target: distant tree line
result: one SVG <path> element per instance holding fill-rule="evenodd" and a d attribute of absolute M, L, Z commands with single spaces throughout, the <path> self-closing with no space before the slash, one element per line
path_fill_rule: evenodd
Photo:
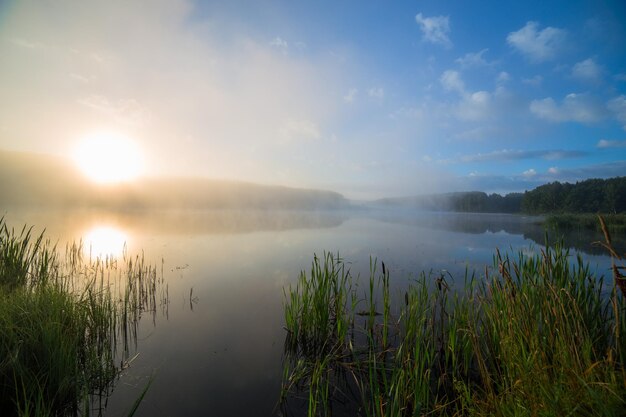
<path fill-rule="evenodd" d="M 465 193 L 456 193 L 451 195 L 449 203 L 453 211 L 462 212 L 475 212 L 498 213 L 516 213 L 521 211 L 522 201 L 524 195 L 521 193 L 511 193 L 504 196 L 496 193 L 490 194 L 482 192 L 469 192 Z"/>
<path fill-rule="evenodd" d="M 461 212 L 486 212 L 515 213 L 522 212 L 531 214 L 554 213 L 626 213 L 626 177 L 617 177 L 609 179 L 590 179 L 573 184 L 567 183 L 554 182 L 540 186 L 524 193 L 511 193 L 504 196 L 497 194 L 488 194 L 481 192 L 456 193 L 449 195 L 448 205 L 451 210 Z"/>
<path fill-rule="evenodd" d="M 522 199 L 521 210 L 527 213 L 557 213 L 561 212 L 582 213 L 626 213 L 626 177 L 617 177 L 609 179 L 591 179 L 575 183 L 576 184 L 554 182 L 540 186 L 531 191 L 525 192 Z"/>

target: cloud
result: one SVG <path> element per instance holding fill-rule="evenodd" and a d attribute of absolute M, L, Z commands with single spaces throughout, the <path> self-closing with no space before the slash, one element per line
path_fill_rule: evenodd
<path fill-rule="evenodd" d="M 524 177 L 529 178 L 536 176 L 537 174 L 536 170 L 531 168 L 531 169 L 524 171 L 522 174 Z"/>
<path fill-rule="evenodd" d="M 473 121 L 484 119 L 489 116 L 492 102 L 492 95 L 486 91 L 479 91 L 468 94 L 465 94 L 462 99 L 457 108 L 457 114 L 460 119 Z"/>
<path fill-rule="evenodd" d="M 441 45 L 447 48 L 453 47 L 448 35 L 450 33 L 449 16 L 443 16 L 423 17 L 422 13 L 418 13 L 415 18 L 417 23 L 418 23 L 422 32 L 422 39 L 431 43 Z"/>
<path fill-rule="evenodd" d="M 601 139 L 603 140 L 599 140 L 596 146 L 598 148 L 604 149 L 613 148 L 626 148 L 626 140 L 609 140 Z"/>
<path fill-rule="evenodd" d="M 458 71 L 452 70 L 447 70 L 440 76 L 440 83 L 446 91 L 453 91 L 457 93 L 461 96 L 461 100 L 454 105 L 454 113 L 460 120 L 480 120 L 485 118 L 489 113 L 491 101 L 491 94 L 486 91 L 469 92 L 465 89 L 465 85 Z"/>
<path fill-rule="evenodd" d="M 486 48 L 478 52 L 465 54 L 463 57 L 458 58 L 455 60 L 461 67 L 466 68 L 472 68 L 488 66 L 493 64 L 483 58 L 483 55 L 489 50 Z"/>
<path fill-rule="evenodd" d="M 495 192 L 503 194 L 510 192 L 517 192 L 532 189 L 545 182 L 541 180 L 541 175 L 527 175 L 522 174 L 512 175 L 504 175 L 482 174 L 473 172 L 466 176 L 457 178 L 457 186 L 456 190 L 461 191 L 481 190 L 488 193 Z M 526 171 L 530 174 L 531 170 Z"/>
<path fill-rule="evenodd" d="M 624 130 L 626 130 L 626 95 L 621 95 L 617 97 L 608 101 L 607 106 L 608 110 L 612 112 L 614 116 L 623 126 Z"/>
<path fill-rule="evenodd" d="M 358 93 L 358 89 L 354 88 L 351 88 L 343 97 L 344 101 L 347 103 L 353 103 L 355 100 Z"/>
<path fill-rule="evenodd" d="M 268 44 L 273 47 L 279 50 L 284 54 L 288 53 L 289 46 L 288 42 L 280 37 L 276 37 Z"/>
<path fill-rule="evenodd" d="M 440 82 L 446 91 L 455 91 L 461 94 L 465 94 L 465 86 L 462 80 L 458 71 L 451 70 L 447 70 L 442 74 L 440 78 Z"/>
<path fill-rule="evenodd" d="M 384 89 L 380 87 L 373 87 L 368 90 L 368 96 L 374 98 L 378 99 L 382 99 L 384 96 Z"/>
<path fill-rule="evenodd" d="M 588 165 L 567 169 L 563 169 L 555 167 L 551 167 L 545 172 L 540 172 L 532 168 L 527 170 L 522 173 L 517 175 L 485 174 L 479 174 L 473 173 L 467 176 L 457 178 L 457 189 L 474 190 L 478 189 L 487 192 L 506 192 L 526 190 L 531 189 L 543 184 L 557 180 L 562 182 L 565 181 L 571 183 L 584 180 L 591 178 L 609 178 L 619 176 L 623 176 L 626 171 L 626 161 L 617 161 L 613 162 L 592 165 Z"/>
<path fill-rule="evenodd" d="M 519 51 L 526 56 L 532 61 L 539 62 L 550 60 L 554 58 L 560 51 L 564 47 L 567 36 L 567 32 L 565 30 L 552 27 L 547 27 L 538 31 L 539 26 L 538 22 L 528 21 L 524 27 L 517 31 L 509 33 L 507 37 L 507 43 L 511 46 Z"/>
<path fill-rule="evenodd" d="M 604 107 L 589 95 L 571 93 L 564 98 L 561 104 L 556 103 L 551 97 L 539 100 L 533 100 L 530 104 L 530 111 L 536 116 L 543 119 L 554 122 L 564 122 L 573 121 L 583 123 L 592 123 L 600 121 L 606 117 L 606 111 Z"/>
<path fill-rule="evenodd" d="M 572 150 L 574 151 L 562 150 L 510 150 L 504 149 L 483 154 L 467 155 L 460 158 L 461 162 L 466 162 L 479 163 L 497 161 L 501 162 L 506 161 L 532 159 L 557 160 L 579 158 L 586 156 L 587 152 Z"/>
<path fill-rule="evenodd" d="M 592 58 L 590 58 L 583 61 L 577 63 L 573 66 L 572 71 L 572 76 L 580 80 L 591 82 L 597 82 L 601 79 L 603 70 Z"/>
<path fill-rule="evenodd" d="M 509 73 L 505 71 L 503 71 L 499 73 L 497 78 L 496 81 L 498 83 L 504 83 L 510 81 L 511 77 Z"/>
<path fill-rule="evenodd" d="M 626 161 L 617 161 L 613 162 L 610 162 L 567 169 L 559 169 L 556 174 L 559 180 L 572 182 L 579 181 L 591 178 L 609 178 L 619 176 L 623 176 L 626 171 Z"/>

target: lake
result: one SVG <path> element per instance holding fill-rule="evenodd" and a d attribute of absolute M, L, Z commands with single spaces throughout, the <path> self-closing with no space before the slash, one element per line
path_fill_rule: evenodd
<path fill-rule="evenodd" d="M 429 213 L 386 209 L 359 209 L 343 211 L 214 211 L 146 213 L 142 212 L 108 213 L 93 211 L 57 212 L 5 209 L 7 224 L 22 228 L 23 224 L 34 225 L 36 232 L 46 228 L 46 235 L 62 247 L 65 242 L 83 238 L 86 256 L 134 254 L 142 252 L 148 261 L 163 267 L 163 274 L 168 284 L 169 304 L 153 320 L 148 314 L 142 319 L 137 339 L 138 355 L 119 380 L 106 409 L 106 416 L 124 416 L 153 375 L 154 380 L 136 416 L 171 415 L 200 416 L 209 415 L 266 416 L 284 414 L 277 405 L 281 386 L 283 346 L 285 335 L 283 324 L 283 288 L 296 280 L 301 270 L 309 268 L 314 255 L 329 251 L 340 254 L 350 266 L 353 276 L 369 277 L 370 256 L 384 262 L 391 273 L 392 290 L 398 293 L 423 271 L 434 279 L 444 272 L 453 286 L 462 284 L 466 270 L 482 273 L 492 265 L 495 248 L 512 253 L 539 254 L 545 237 L 539 218 L 500 214 Z M 601 237 L 579 232 L 565 236 L 565 245 L 572 248 L 572 254 L 579 253 L 601 274 L 609 275 L 610 259 L 589 243 Z"/>

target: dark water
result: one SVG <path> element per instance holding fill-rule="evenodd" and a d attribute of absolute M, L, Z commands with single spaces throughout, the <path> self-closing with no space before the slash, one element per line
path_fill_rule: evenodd
<path fill-rule="evenodd" d="M 158 314 L 154 323 L 149 316 L 142 320 L 138 337 L 138 356 L 124 373 L 108 403 L 106 416 L 124 416 L 152 375 L 155 379 L 136 416 L 260 416 L 281 415 L 278 406 L 282 367 L 281 363 L 284 338 L 282 303 L 284 286 L 296 280 L 300 271 L 309 268 L 314 253 L 337 252 L 350 264 L 353 275 L 369 276 L 370 256 L 383 261 L 391 271 L 392 287 L 398 291 L 423 271 L 436 276 L 444 269 L 454 277 L 453 283 L 461 283 L 466 270 L 483 271 L 491 265 L 495 248 L 512 253 L 539 254 L 546 235 L 537 218 L 510 215 L 401 212 L 397 211 L 297 212 L 236 211 L 141 213 L 60 212 L 6 210 L 7 223 L 21 227 L 25 222 L 39 230 L 46 226 L 49 238 L 62 242 L 83 238 L 87 252 L 94 256 L 101 252 L 120 255 L 125 244 L 128 254 L 143 252 L 150 262 L 161 264 L 169 287 L 170 303 L 166 314 Z M 572 253 L 581 253 L 593 268 L 608 275 L 610 259 L 589 243 L 601 237 L 577 232 L 566 236 L 565 245 L 573 248 Z"/>

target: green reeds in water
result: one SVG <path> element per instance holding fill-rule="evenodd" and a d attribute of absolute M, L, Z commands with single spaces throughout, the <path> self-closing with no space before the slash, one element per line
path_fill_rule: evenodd
<path fill-rule="evenodd" d="M 308 416 L 332 415 L 334 405 L 343 403 L 344 415 L 388 416 L 455 415 L 461 416 L 522 415 L 620 415 L 626 405 L 625 303 L 620 288 L 623 266 L 615 266 L 613 291 L 604 291 L 605 279 L 593 275 L 580 257 L 574 258 L 558 245 L 546 248 L 537 256 L 503 254 L 496 250 L 493 268 L 486 270 L 482 279 L 467 273 L 462 289 L 449 288 L 447 276 L 428 277 L 424 274 L 406 290 L 397 314 L 391 314 L 388 270 L 384 269 L 377 281 L 375 260 L 372 265 L 368 291 L 362 299 L 354 299 L 356 283 L 341 274 L 344 261 L 331 255 L 325 255 L 323 262 L 315 256 L 311 275 L 302 274 L 296 287 L 285 290 L 285 303 L 287 335 L 283 397 L 287 414 L 289 400 L 295 396 L 308 396 Z M 336 328 L 337 318 L 352 329 L 348 334 L 322 330 Z M 318 311 L 330 312 L 327 319 L 314 317 Z M 622 261 L 616 253 L 611 251 L 615 261 Z M 311 350 L 306 346 L 321 346 L 325 348 Z M 358 310 L 361 303 L 365 304 L 366 310 Z M 607 231 L 607 248 L 611 247 Z"/>
<path fill-rule="evenodd" d="M 44 239 L 43 234 L 34 238 L 31 229 L 24 228 L 18 233 L 9 228 L 0 217 L 0 408 L 3 416 L 66 416 L 100 414 L 106 397 L 111 391 L 117 376 L 126 365 L 131 352 L 136 346 L 137 325 L 143 313 L 155 315 L 158 307 L 167 308 L 167 297 L 161 288 L 162 280 L 154 267 L 146 265 L 141 257 L 118 260 L 108 258 L 85 261 L 82 256 L 83 248 L 79 245 L 68 245 L 64 254 Z"/>

